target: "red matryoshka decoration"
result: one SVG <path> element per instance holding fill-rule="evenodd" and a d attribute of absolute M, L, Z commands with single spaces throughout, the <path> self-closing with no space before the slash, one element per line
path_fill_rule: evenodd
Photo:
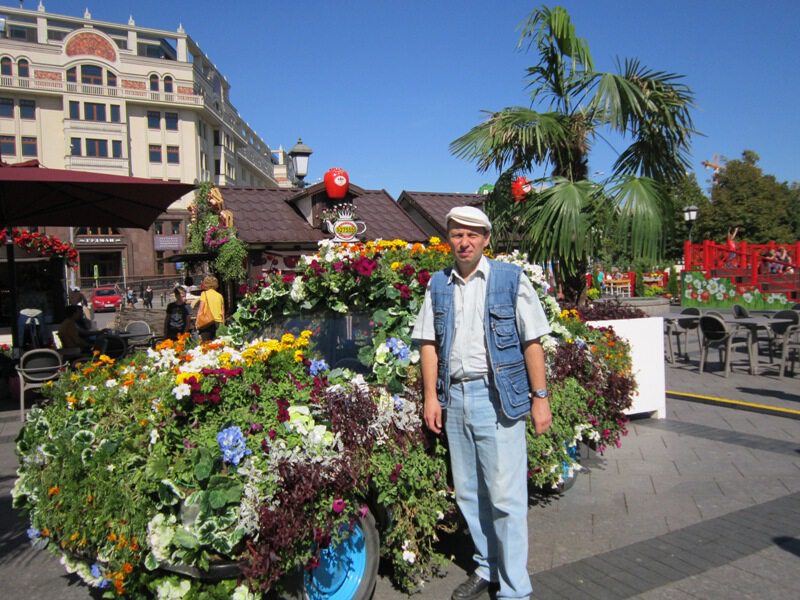
<path fill-rule="evenodd" d="M 335 167 L 328 170 L 324 176 L 324 181 L 326 192 L 330 199 L 337 200 L 344 199 L 349 189 L 349 174 L 341 168 Z"/>
<path fill-rule="evenodd" d="M 513 181 L 511 186 L 512 198 L 515 202 L 522 202 L 526 200 L 526 196 L 531 192 L 532 188 L 531 183 L 523 176 L 519 176 Z"/>

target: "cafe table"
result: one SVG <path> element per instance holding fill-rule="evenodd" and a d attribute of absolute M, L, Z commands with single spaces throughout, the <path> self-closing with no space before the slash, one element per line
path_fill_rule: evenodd
<path fill-rule="evenodd" d="M 742 329 L 746 329 L 748 333 L 748 350 L 751 368 L 751 374 L 757 375 L 759 370 L 758 347 L 758 332 L 762 329 L 768 333 L 767 342 L 771 344 L 769 334 L 772 330 L 772 325 L 783 324 L 789 324 L 793 322 L 791 319 L 777 318 L 771 318 L 765 315 L 758 315 L 741 318 L 726 318 L 725 322 L 730 325 Z"/>

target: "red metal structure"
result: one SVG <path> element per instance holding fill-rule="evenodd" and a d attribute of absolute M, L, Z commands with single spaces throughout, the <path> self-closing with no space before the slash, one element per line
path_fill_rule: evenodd
<path fill-rule="evenodd" d="M 737 242 L 735 253 L 730 251 L 724 245 L 705 239 L 701 244 L 692 244 L 686 240 L 684 244 L 684 269 L 688 271 L 703 271 L 706 278 L 717 277 L 731 278 L 737 285 L 750 286 L 766 293 L 784 293 L 791 302 L 800 302 L 800 241 L 789 244 L 779 244 L 772 242 L 765 244 L 750 244 L 745 241 Z M 769 259 L 764 256 L 769 249 L 776 252 L 781 248 L 786 248 L 790 262 L 786 263 L 773 259 Z"/>

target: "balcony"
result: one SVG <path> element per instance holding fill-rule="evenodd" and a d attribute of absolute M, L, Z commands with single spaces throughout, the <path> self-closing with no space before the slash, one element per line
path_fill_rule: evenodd
<path fill-rule="evenodd" d="M 65 168 L 73 170 L 82 170 L 120 175 L 129 175 L 129 159 L 121 158 L 90 157 L 80 156 L 72 156 L 70 155 L 65 157 Z"/>
<path fill-rule="evenodd" d="M 120 136 L 127 136 L 127 123 L 115 122 L 92 121 L 73 119 L 64 119 L 64 127 L 65 137 L 69 137 L 75 135 L 98 134 L 102 134 Z"/>

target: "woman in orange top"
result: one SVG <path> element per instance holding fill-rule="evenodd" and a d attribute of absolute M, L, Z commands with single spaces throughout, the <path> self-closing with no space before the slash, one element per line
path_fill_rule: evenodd
<path fill-rule="evenodd" d="M 218 287 L 218 281 L 216 277 L 212 275 L 208 275 L 203 280 L 201 284 L 201 295 L 197 315 L 201 314 L 204 310 L 204 306 L 207 306 L 213 318 L 213 322 L 198 329 L 200 336 L 203 341 L 209 341 L 216 337 L 217 326 L 224 323 L 224 300 L 222 295 L 217 291 Z"/>

